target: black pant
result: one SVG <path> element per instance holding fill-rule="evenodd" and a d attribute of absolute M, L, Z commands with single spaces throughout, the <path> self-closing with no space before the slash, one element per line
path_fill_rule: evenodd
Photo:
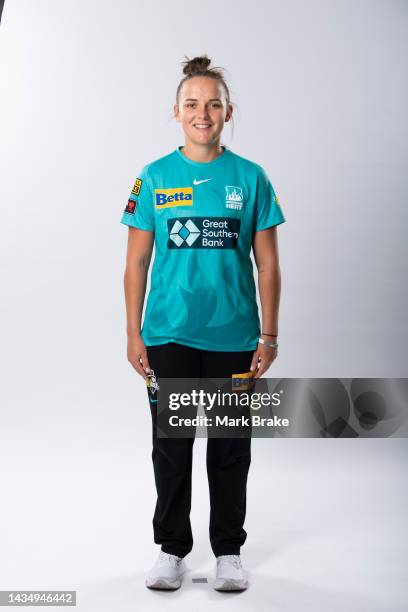
<path fill-rule="evenodd" d="M 209 533 L 211 546 L 215 556 L 235 554 L 240 554 L 240 548 L 246 540 L 247 534 L 243 527 L 246 511 L 246 491 L 248 471 L 251 461 L 251 437 L 243 438 L 208 438 L 206 459 L 210 499 L 210 512 Z M 153 435 L 153 447 L 152 456 L 157 494 L 157 501 L 153 519 L 154 539 L 164 552 L 183 557 L 192 550 L 193 540 L 190 520 L 192 455 L 194 438 L 157 438 L 155 404 L 149 403 L 152 415 Z M 230 352 L 209 351 L 190 347 L 173 342 L 162 345 L 146 347 L 150 365 L 160 385 L 160 378 L 204 378 L 208 377 L 231 378 L 233 374 L 249 372 L 254 351 Z"/>

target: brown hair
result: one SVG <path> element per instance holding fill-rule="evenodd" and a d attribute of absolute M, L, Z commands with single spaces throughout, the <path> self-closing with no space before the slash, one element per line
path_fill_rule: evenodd
<path fill-rule="evenodd" d="M 184 65 L 183 72 L 185 76 L 181 80 L 177 88 L 176 95 L 176 103 L 179 104 L 179 97 L 182 86 L 184 82 L 196 76 L 205 76 L 219 81 L 223 85 L 226 96 L 227 104 L 235 105 L 231 102 L 229 89 L 223 75 L 223 68 L 217 67 L 209 68 L 211 61 L 206 54 L 189 59 L 186 55 L 186 61 L 182 62 Z M 231 116 L 231 120 L 233 123 L 233 116 Z"/>

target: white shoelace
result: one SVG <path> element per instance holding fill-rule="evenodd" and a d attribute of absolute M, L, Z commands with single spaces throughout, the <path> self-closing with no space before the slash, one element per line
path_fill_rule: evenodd
<path fill-rule="evenodd" d="M 179 567 L 182 561 L 182 559 L 168 553 L 166 553 L 162 551 L 160 551 L 159 559 L 160 561 L 164 561 L 170 565 L 171 566 L 177 568 Z"/>

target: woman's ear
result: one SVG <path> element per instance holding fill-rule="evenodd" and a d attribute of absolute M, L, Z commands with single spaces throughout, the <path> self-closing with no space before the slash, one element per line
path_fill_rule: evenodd
<path fill-rule="evenodd" d="M 229 104 L 228 107 L 225 119 L 225 122 L 227 122 L 231 119 L 233 110 L 233 108 L 231 104 Z"/>

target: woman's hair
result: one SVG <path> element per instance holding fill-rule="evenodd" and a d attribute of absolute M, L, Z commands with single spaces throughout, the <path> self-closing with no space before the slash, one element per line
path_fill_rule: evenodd
<path fill-rule="evenodd" d="M 211 61 L 205 53 L 204 55 L 195 57 L 191 60 L 186 56 L 186 61 L 182 62 L 184 65 L 183 72 L 185 76 L 181 80 L 177 88 L 176 95 L 176 103 L 179 104 L 179 95 L 184 82 L 196 76 L 203 76 L 215 79 L 221 83 L 225 92 L 227 104 L 235 105 L 231 102 L 229 89 L 222 72 L 224 69 L 220 67 L 209 68 Z M 234 120 L 232 116 L 230 120 Z"/>

